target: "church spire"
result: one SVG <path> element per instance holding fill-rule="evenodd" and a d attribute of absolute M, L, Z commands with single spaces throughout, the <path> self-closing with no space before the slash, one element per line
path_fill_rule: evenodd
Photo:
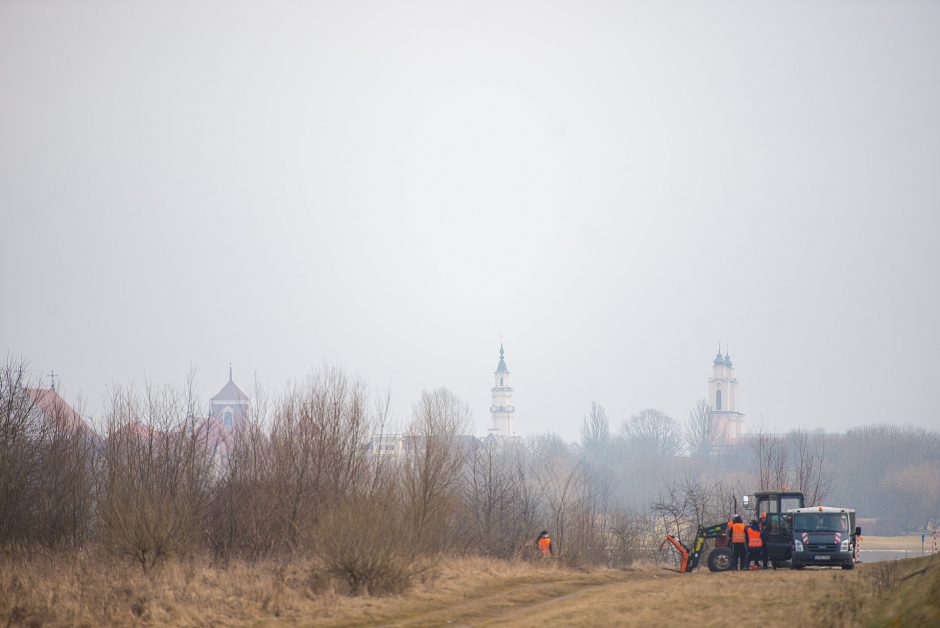
<path fill-rule="evenodd" d="M 488 430 L 490 434 L 505 437 L 513 437 L 513 418 L 514 408 L 512 404 L 512 396 L 513 390 L 509 382 L 510 373 L 506 365 L 504 348 L 501 340 L 500 346 L 498 367 L 494 373 L 494 386 L 491 390 L 492 396 L 492 401 L 490 409 L 492 422 L 492 426 Z"/>
<path fill-rule="evenodd" d="M 230 361 L 229 374 L 229 382 L 233 382 L 232 364 Z"/>
<path fill-rule="evenodd" d="M 505 362 L 504 355 L 504 351 L 502 341 L 500 344 L 500 349 L 499 360 L 497 369 L 496 373 L 508 373 L 508 369 Z"/>

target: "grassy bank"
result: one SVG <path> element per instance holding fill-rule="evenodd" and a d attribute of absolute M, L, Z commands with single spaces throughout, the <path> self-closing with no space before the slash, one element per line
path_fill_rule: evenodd
<path fill-rule="evenodd" d="M 548 564 L 469 558 L 446 559 L 402 596 L 350 596 L 313 561 L 211 564 L 205 560 L 173 561 L 145 576 L 139 568 L 98 555 L 76 554 L 68 557 L 44 555 L 0 561 L 0 625 L 181 625 L 394 625 L 431 626 L 453 623 L 468 625 L 674 625 L 691 622 L 696 625 L 774 626 L 781 625 L 938 625 L 940 621 L 940 556 L 861 566 L 853 571 L 821 570 L 678 574 L 645 564 L 624 570 L 571 570 Z"/>

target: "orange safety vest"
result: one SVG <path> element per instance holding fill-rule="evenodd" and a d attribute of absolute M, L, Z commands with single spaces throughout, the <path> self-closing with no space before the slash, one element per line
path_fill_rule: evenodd
<path fill-rule="evenodd" d="M 746 526 L 744 523 L 733 523 L 731 527 L 731 539 L 732 543 L 746 543 L 746 536 L 745 532 Z"/>
<path fill-rule="evenodd" d="M 748 547 L 751 548 L 763 548 L 763 541 L 760 532 L 751 527 L 746 528 Z"/>
<path fill-rule="evenodd" d="M 551 556 L 551 541 L 550 537 L 541 537 L 538 541 L 538 547 L 541 555 L 547 557 Z"/>

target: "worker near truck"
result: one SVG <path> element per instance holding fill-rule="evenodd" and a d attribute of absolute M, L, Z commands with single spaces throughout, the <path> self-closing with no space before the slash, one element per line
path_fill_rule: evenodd
<path fill-rule="evenodd" d="M 537 538 L 536 545 L 540 557 L 545 558 L 550 558 L 553 554 L 553 546 L 552 541 L 547 530 L 543 530 Z"/>
<path fill-rule="evenodd" d="M 771 559 L 767 541 L 770 531 L 767 526 L 767 513 L 762 511 L 759 521 L 759 528 L 763 545 L 763 566 L 766 570 L 768 561 L 774 570 L 778 569 L 775 561 Z"/>
<path fill-rule="evenodd" d="M 741 516 L 735 513 L 732 518 L 729 530 L 732 549 L 732 570 L 743 570 L 747 569 L 747 544 L 746 527 Z"/>
<path fill-rule="evenodd" d="M 757 520 L 752 520 L 750 526 L 746 528 L 747 545 L 748 553 L 748 564 L 749 568 L 757 569 L 759 562 L 762 562 L 762 568 L 767 569 L 767 555 L 765 551 L 763 537 Z"/>

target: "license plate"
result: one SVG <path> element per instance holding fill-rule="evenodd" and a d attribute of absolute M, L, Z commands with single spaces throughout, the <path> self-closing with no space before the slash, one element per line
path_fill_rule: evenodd
<path fill-rule="evenodd" d="M 830 560 L 831 557 L 828 555 L 814 555 L 813 559 L 816 560 Z"/>

